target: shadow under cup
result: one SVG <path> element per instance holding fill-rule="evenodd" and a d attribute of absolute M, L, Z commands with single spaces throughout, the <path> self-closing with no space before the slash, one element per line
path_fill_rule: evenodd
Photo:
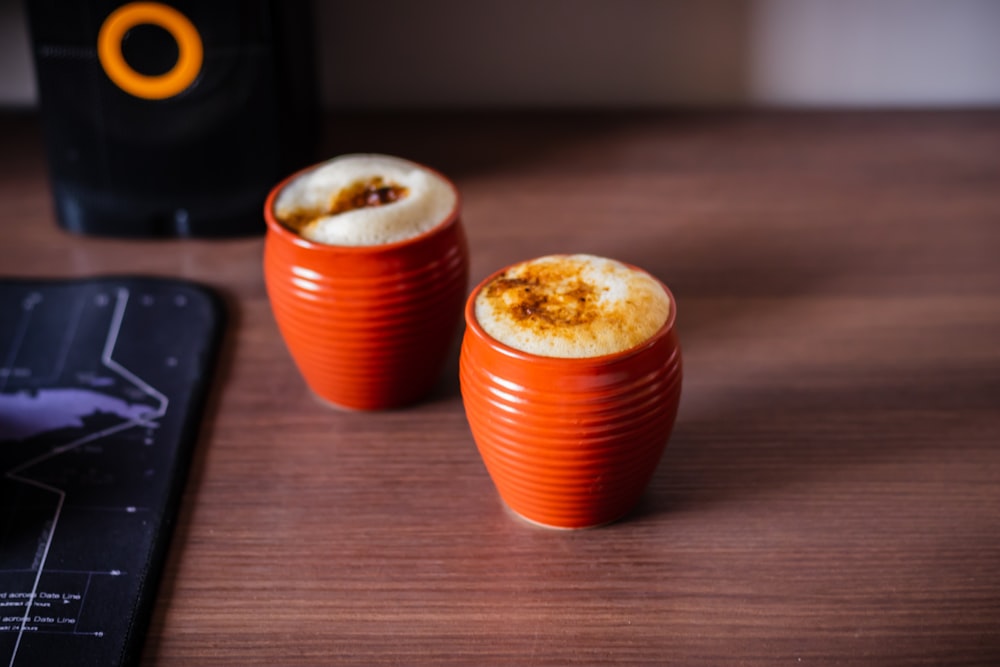
<path fill-rule="evenodd" d="M 466 413 L 477 448 L 501 498 L 514 513 L 534 523 L 555 528 L 584 528 L 602 525 L 623 517 L 638 503 L 657 466 L 673 427 L 681 394 L 682 372 L 681 352 L 675 326 L 676 301 L 667 289 L 671 307 L 667 322 L 647 341 L 622 353 L 588 358 L 550 358 L 523 352 L 496 341 L 484 331 L 475 318 L 475 297 L 499 272 L 479 285 L 468 299 L 465 311 L 466 327 L 460 355 L 460 383 Z"/>
<path fill-rule="evenodd" d="M 438 380 L 459 327 L 468 282 L 469 256 L 457 194 L 455 208 L 438 226 L 416 237 L 391 244 L 371 246 L 336 246 L 312 242 L 283 226 L 273 215 L 274 201 L 283 187 L 304 172 L 297 172 L 273 188 L 266 201 L 264 213 L 267 226 L 264 250 L 264 278 L 274 317 L 289 351 L 308 386 L 319 397 L 337 406 L 365 410 L 386 409 L 410 404 L 426 396 Z"/>

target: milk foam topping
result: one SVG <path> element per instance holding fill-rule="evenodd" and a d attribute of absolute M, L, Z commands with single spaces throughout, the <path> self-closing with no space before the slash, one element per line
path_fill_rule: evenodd
<path fill-rule="evenodd" d="M 671 306 L 670 298 L 659 282 L 646 273 L 612 260 L 592 255 L 558 255 L 543 257 L 514 265 L 496 277 L 478 292 L 474 306 L 476 320 L 486 333 L 498 341 L 516 349 L 541 356 L 573 358 L 602 356 L 628 350 L 651 338 L 667 321 Z"/>
<path fill-rule="evenodd" d="M 326 244 L 348 246 L 369 246 L 393 243 L 417 236 L 443 222 L 453 211 L 457 198 L 454 188 L 438 174 L 417 164 L 401 158 L 376 154 L 353 154 L 337 157 L 302 174 L 285 186 L 275 199 L 273 212 L 276 219 L 309 240 Z"/>

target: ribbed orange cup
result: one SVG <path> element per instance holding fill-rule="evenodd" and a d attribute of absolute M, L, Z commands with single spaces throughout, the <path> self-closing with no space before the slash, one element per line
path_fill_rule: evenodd
<path fill-rule="evenodd" d="M 288 350 L 306 382 L 316 395 L 337 406 L 364 410 L 387 409 L 415 402 L 427 394 L 439 377 L 459 326 L 468 280 L 468 246 L 460 218 L 459 198 L 448 216 L 425 234 L 399 242 L 374 246 L 337 246 L 311 242 L 280 224 L 272 212 L 277 195 L 300 171 L 273 187 L 265 203 L 264 215 L 267 226 L 264 250 L 264 278 L 273 313 Z"/>
<path fill-rule="evenodd" d="M 552 358 L 522 352 L 496 341 L 484 331 L 475 318 L 475 297 L 499 272 L 475 288 L 465 307 L 466 331 L 461 346 L 460 367 L 461 391 L 470 428 L 480 454 L 501 498 L 513 512 L 538 525 L 560 528 L 584 528 L 605 524 L 625 516 L 638 502 L 656 469 L 673 427 L 680 398 L 682 378 L 681 350 L 675 329 L 676 301 L 664 286 L 671 303 L 669 319 L 649 340 L 629 350 L 611 355 L 586 358 Z"/>

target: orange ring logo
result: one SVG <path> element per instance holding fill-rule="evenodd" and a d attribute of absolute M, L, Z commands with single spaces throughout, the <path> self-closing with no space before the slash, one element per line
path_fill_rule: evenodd
<path fill-rule="evenodd" d="M 134 2 L 120 7 L 107 17 L 101 27 L 98 37 L 98 58 L 106 74 L 119 87 L 126 92 L 137 97 L 154 100 L 166 99 L 182 92 L 197 78 L 203 63 L 203 45 L 197 29 L 185 15 L 173 8 L 157 2 Z M 164 28 L 176 41 L 178 48 L 178 59 L 169 71 L 161 75 L 149 76 L 136 71 L 126 61 L 122 53 L 122 41 L 129 30 L 141 24 L 150 24 Z"/>

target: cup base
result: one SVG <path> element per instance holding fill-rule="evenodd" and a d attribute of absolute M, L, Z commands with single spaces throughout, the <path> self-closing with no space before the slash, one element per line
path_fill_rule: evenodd
<path fill-rule="evenodd" d="M 568 526 L 549 524 L 530 518 L 516 511 L 505 501 L 501 497 L 501 504 L 507 514 L 516 520 L 526 523 L 532 527 L 546 530 L 562 532 L 567 532 L 596 529 L 615 523 L 627 516 L 628 512 L 614 518 L 598 523 L 579 526 Z"/>
<path fill-rule="evenodd" d="M 386 405 L 364 406 L 353 406 L 335 402 L 322 396 L 310 388 L 309 392 L 319 404 L 339 412 L 348 413 L 368 413 L 387 412 L 395 410 L 403 409 L 420 404 L 425 399 L 422 397 L 400 402 L 396 402 Z"/>
<path fill-rule="evenodd" d="M 309 392 L 315 401 L 321 405 L 339 412 L 350 413 L 361 413 L 375 411 L 375 410 L 345 405 L 332 401 L 322 396 L 310 388 Z"/>

